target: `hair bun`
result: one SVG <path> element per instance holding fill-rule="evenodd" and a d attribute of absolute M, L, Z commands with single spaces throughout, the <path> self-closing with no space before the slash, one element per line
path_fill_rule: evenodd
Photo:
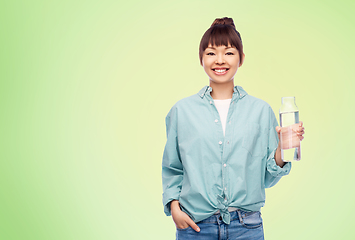
<path fill-rule="evenodd" d="M 229 25 L 233 27 L 235 30 L 235 27 L 234 22 L 232 18 L 225 17 L 223 18 L 216 18 L 212 24 L 211 27 L 217 25 Z"/>

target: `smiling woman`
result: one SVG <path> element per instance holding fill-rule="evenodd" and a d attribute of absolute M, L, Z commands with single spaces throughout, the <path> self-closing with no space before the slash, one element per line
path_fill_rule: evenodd
<path fill-rule="evenodd" d="M 213 22 L 211 27 L 206 31 L 201 40 L 199 50 L 199 54 L 200 62 L 209 78 L 211 87 L 216 90 L 221 87 L 232 89 L 234 77 L 239 67 L 243 64 L 245 56 L 240 34 L 236 29 L 233 20 L 230 18 L 224 18 L 220 19 L 217 19 Z M 213 98 L 224 99 L 229 98 L 232 93 L 230 90 L 228 96 L 217 95 L 217 92 L 221 93 L 229 91 L 213 91 L 211 94 Z"/>
<path fill-rule="evenodd" d="M 209 78 L 209 86 L 204 87 L 196 94 L 178 101 L 171 109 L 166 117 L 167 142 L 164 151 L 162 165 L 163 198 L 164 210 L 167 216 L 171 214 L 176 226 L 176 235 L 177 239 L 257 239 L 264 239 L 263 227 L 260 209 L 265 204 L 265 188 L 274 186 L 283 176 L 289 174 L 291 167 L 291 163 L 284 163 L 280 158 L 279 133 L 275 116 L 271 108 L 266 102 L 251 96 L 240 86 L 234 86 L 234 79 L 238 69 L 243 63 L 245 57 L 240 36 L 231 18 L 215 19 L 215 21 L 202 37 L 199 50 L 200 62 Z M 303 137 L 303 127 L 299 126 L 297 130 L 301 140 Z"/>

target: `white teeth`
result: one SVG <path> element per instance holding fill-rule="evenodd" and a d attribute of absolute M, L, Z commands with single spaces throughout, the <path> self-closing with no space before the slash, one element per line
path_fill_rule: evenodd
<path fill-rule="evenodd" d="M 215 69 L 216 72 L 221 73 L 226 71 L 226 69 Z"/>

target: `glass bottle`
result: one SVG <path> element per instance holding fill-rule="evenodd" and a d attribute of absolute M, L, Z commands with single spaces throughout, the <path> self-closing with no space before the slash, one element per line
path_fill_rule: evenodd
<path fill-rule="evenodd" d="M 300 140 L 297 135 L 296 130 L 299 126 L 299 110 L 295 103 L 295 97 L 282 97 L 282 104 L 279 111 L 281 131 L 280 134 L 281 157 L 284 162 L 297 161 L 301 160 L 300 149 Z"/>

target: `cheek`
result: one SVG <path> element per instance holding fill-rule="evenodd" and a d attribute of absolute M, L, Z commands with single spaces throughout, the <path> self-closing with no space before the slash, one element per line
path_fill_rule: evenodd
<path fill-rule="evenodd" d="M 234 59 L 231 63 L 233 66 L 233 68 L 238 68 L 240 63 L 239 60 L 240 59 Z"/>
<path fill-rule="evenodd" d="M 203 60 L 202 63 L 202 65 L 205 70 L 209 70 L 211 65 L 210 64 L 208 60 L 206 61 L 207 60 Z"/>
<path fill-rule="evenodd" d="M 214 57 L 210 57 L 205 59 L 204 60 L 205 66 L 208 67 L 212 67 L 213 63 L 214 64 L 216 60 Z"/>
<path fill-rule="evenodd" d="M 211 72 L 210 68 L 209 68 L 204 65 L 203 67 L 205 72 L 208 74 L 210 74 L 210 70 Z"/>

